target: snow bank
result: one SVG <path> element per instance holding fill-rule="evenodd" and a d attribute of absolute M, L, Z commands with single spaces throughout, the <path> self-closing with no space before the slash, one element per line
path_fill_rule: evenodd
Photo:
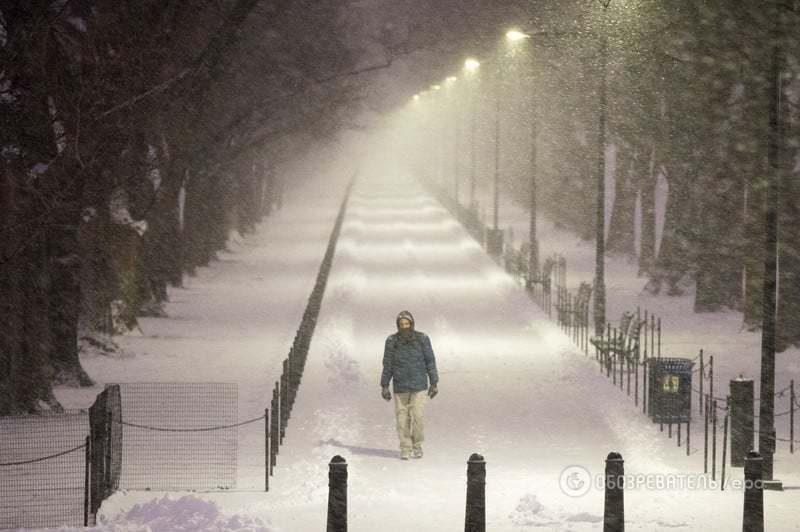
<path fill-rule="evenodd" d="M 228 515 L 221 512 L 216 503 L 189 495 L 174 499 L 167 496 L 141 504 L 137 504 L 127 511 L 88 529 L 82 527 L 57 529 L 63 531 L 77 531 L 93 530 L 115 532 L 225 532 L 271 532 L 276 530 L 258 519 L 236 514 Z"/>

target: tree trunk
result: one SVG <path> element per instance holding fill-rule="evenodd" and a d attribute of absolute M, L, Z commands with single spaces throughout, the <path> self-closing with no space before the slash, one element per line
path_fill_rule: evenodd
<path fill-rule="evenodd" d="M 606 246 L 608 252 L 614 252 L 631 257 L 635 257 L 635 235 L 634 220 L 636 197 L 634 181 L 637 177 L 635 174 L 638 169 L 635 161 L 639 155 L 633 153 L 628 149 L 620 148 L 617 152 L 617 168 L 615 182 L 615 198 L 612 210 Z"/>
<path fill-rule="evenodd" d="M 669 187 L 661 245 L 653 275 L 656 291 L 663 290 L 665 283 L 668 295 L 681 295 L 685 291 L 682 282 L 687 275 L 691 274 L 694 266 L 693 232 L 696 221 L 696 208 L 693 198 L 694 191 L 692 185 L 698 176 L 692 171 L 692 163 L 675 163 L 668 168 L 668 181 Z"/>
<path fill-rule="evenodd" d="M 80 309 L 80 260 L 77 232 L 77 221 L 54 228 L 49 238 L 49 258 L 48 268 L 50 272 L 49 311 L 49 320 L 52 333 L 52 342 L 49 359 L 55 370 L 55 383 L 76 386 L 91 386 L 93 383 L 80 364 L 78 349 L 78 332 Z"/>
<path fill-rule="evenodd" d="M 739 190 L 736 184 L 737 180 L 728 175 L 718 175 L 706 180 L 704 190 L 708 197 L 701 202 L 705 205 L 703 220 L 698 228 L 697 249 L 697 287 L 694 308 L 695 312 L 713 312 L 726 308 L 736 308 L 740 307 L 741 237 L 740 230 L 743 220 L 737 216 L 740 212 L 736 200 Z"/>
<path fill-rule="evenodd" d="M 638 275 L 643 276 L 648 276 L 652 273 L 655 264 L 656 226 L 655 194 L 656 188 L 657 164 L 652 160 L 639 166 L 641 174 L 640 197 L 641 222 L 639 266 Z"/>
<path fill-rule="evenodd" d="M 781 192 L 781 212 L 779 226 L 779 276 L 777 345 L 779 352 L 785 349 L 790 345 L 800 344 L 800 207 L 797 199 L 800 195 L 799 175 L 795 174 L 784 180 L 784 186 Z"/>

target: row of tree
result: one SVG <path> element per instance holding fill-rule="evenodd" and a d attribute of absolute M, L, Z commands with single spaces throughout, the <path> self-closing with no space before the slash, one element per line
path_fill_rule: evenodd
<path fill-rule="evenodd" d="M 500 169 L 503 191 L 527 207 L 532 173 L 538 184 L 539 206 L 550 219 L 589 240 L 594 240 L 599 148 L 600 86 L 605 75 L 607 91 L 607 122 L 606 155 L 614 185 L 613 204 L 608 200 L 607 251 L 638 259 L 640 275 L 649 277 L 648 289 L 676 296 L 695 286 L 695 311 L 704 312 L 729 308 L 743 311 L 745 327 L 757 328 L 761 323 L 765 238 L 765 210 L 768 179 L 779 179 L 779 348 L 800 343 L 800 39 L 800 1 L 738 3 L 733 0 L 680 0 L 673 2 L 600 0 L 591 2 L 544 3 L 515 26 L 529 37 L 514 44 L 496 33 L 497 50 L 483 56 L 478 77 L 446 91 L 439 112 L 457 134 L 463 155 L 456 164 L 464 181 L 469 173 L 469 126 L 473 97 L 477 94 L 478 174 L 489 187 L 494 169 L 494 114 L 500 110 Z M 778 173 L 770 168 L 770 138 L 777 138 Z M 668 187 L 665 209 L 657 209 L 657 186 Z M 777 124 L 771 118 L 773 95 L 781 97 Z M 441 128 L 430 113 L 428 128 Z M 536 168 L 531 171 L 531 154 L 535 144 Z M 772 74 L 775 62 L 779 62 L 780 80 Z M 604 41 L 607 47 L 606 62 L 602 53 Z M 460 104 L 445 103 L 453 96 Z"/>
<path fill-rule="evenodd" d="M 169 286 L 181 285 L 183 275 L 209 262 L 225 244 L 231 231 L 248 232 L 276 205 L 283 184 L 276 172 L 282 162 L 302 156 L 303 150 L 332 138 L 360 94 L 355 75 L 387 66 L 408 46 L 409 33 L 380 28 L 362 39 L 350 27 L 361 28 L 370 13 L 357 10 L 345 12 L 336 0 L 259 1 L 239 0 L 168 2 L 157 0 L 8 0 L 0 6 L 0 329 L 0 415 L 60 408 L 52 393 L 52 383 L 91 385 L 79 361 L 79 337 L 98 341 L 97 331 L 111 333 L 136 327 L 137 316 L 161 314 Z M 365 46 L 373 55 L 365 59 Z"/>

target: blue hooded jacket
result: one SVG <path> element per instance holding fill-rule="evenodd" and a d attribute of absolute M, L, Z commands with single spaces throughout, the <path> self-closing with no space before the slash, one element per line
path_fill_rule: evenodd
<path fill-rule="evenodd" d="M 415 330 L 413 316 L 407 311 L 403 311 L 398 315 L 396 320 L 398 332 L 387 337 L 385 344 L 381 382 L 381 387 L 388 387 L 391 380 L 395 393 L 422 391 L 428 389 L 428 380 L 432 386 L 438 383 L 438 376 L 434 354 L 430 339 L 425 333 Z M 405 333 L 400 330 L 399 323 L 400 319 L 408 319 L 411 323 L 411 329 Z"/>

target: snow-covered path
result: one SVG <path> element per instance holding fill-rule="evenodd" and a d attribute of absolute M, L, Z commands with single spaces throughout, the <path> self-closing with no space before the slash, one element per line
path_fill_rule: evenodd
<path fill-rule="evenodd" d="M 327 460 L 339 453 L 349 463 L 349 517 L 352 530 L 462 530 L 465 496 L 465 462 L 472 451 L 482 453 L 487 459 L 487 527 L 491 530 L 515 530 L 533 526 L 551 530 L 585 530 L 602 528 L 603 491 L 594 489 L 581 498 L 571 498 L 559 491 L 559 474 L 568 466 L 579 465 L 599 475 L 608 451 L 620 451 L 626 461 L 626 473 L 672 474 L 697 471 L 697 457 L 688 458 L 642 416 L 601 376 L 593 360 L 578 352 L 532 302 L 481 250 L 439 204 L 413 183 L 392 184 L 364 177 L 353 191 L 306 370 L 274 478 L 274 493 L 249 506 L 249 513 L 261 514 L 282 530 L 311 530 L 323 527 L 327 492 Z M 378 382 L 384 338 L 394 330 L 394 316 L 405 308 L 414 313 L 418 328 L 431 336 L 440 372 L 440 394 L 426 407 L 426 455 L 421 461 L 399 461 L 392 406 L 380 399 Z M 627 493 L 629 530 L 740 528 L 742 492 L 641 491 Z"/>

